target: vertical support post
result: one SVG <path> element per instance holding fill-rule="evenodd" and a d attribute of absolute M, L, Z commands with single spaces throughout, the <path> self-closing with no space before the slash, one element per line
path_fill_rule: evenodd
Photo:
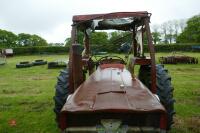
<path fill-rule="evenodd" d="M 144 19 L 147 36 L 148 46 L 150 52 L 151 62 L 151 92 L 155 94 L 157 90 L 156 87 L 156 73 L 155 58 L 155 51 L 154 46 L 152 42 L 152 37 L 149 24 L 149 17 Z"/>
<path fill-rule="evenodd" d="M 82 66 L 82 61 L 81 48 L 80 44 L 73 44 L 72 47 L 72 59 L 73 63 L 72 61 L 73 73 L 73 78 L 74 86 L 74 90 L 76 90 L 83 81 L 84 80 Z"/>
<path fill-rule="evenodd" d="M 84 33 L 84 41 L 85 53 L 84 57 L 89 57 L 90 51 L 89 41 L 89 37 L 87 33 L 86 34 L 86 30 Z"/>
<path fill-rule="evenodd" d="M 71 42 L 72 44 L 76 44 L 77 42 L 77 32 L 76 25 L 74 25 L 72 26 L 71 35 Z"/>
<path fill-rule="evenodd" d="M 71 34 L 71 44 L 69 54 L 70 52 L 69 57 L 69 65 L 68 63 L 69 71 L 69 92 L 70 94 L 74 92 L 74 84 L 73 69 L 73 54 L 72 45 L 76 43 L 77 41 L 77 36 L 76 38 L 77 31 L 76 26 L 73 25 L 72 27 Z"/>
<path fill-rule="evenodd" d="M 137 42 L 135 38 L 136 36 L 136 32 L 135 34 L 136 30 L 135 32 L 135 27 L 134 27 L 132 35 L 133 43 L 133 47 L 134 57 L 138 56 L 137 55 Z"/>
<path fill-rule="evenodd" d="M 85 50 L 83 57 L 83 58 L 87 58 L 87 66 L 89 71 L 89 75 L 91 75 L 94 71 L 94 64 L 91 58 L 90 57 L 90 40 L 89 36 L 86 31 L 85 29 L 84 34 L 84 52 Z"/>
<path fill-rule="evenodd" d="M 144 57 L 144 28 L 143 25 L 141 31 L 142 29 L 142 49 L 141 47 L 142 50 L 142 54 L 141 52 L 142 55 L 140 56 Z"/>

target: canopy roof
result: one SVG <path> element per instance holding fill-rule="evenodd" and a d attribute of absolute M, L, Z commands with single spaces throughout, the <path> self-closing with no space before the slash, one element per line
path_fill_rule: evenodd
<path fill-rule="evenodd" d="M 79 15 L 73 16 L 73 25 L 77 25 L 79 29 L 84 30 L 89 28 L 95 30 L 104 30 L 108 29 L 125 30 L 130 30 L 135 26 L 137 27 L 143 25 L 143 21 L 145 18 L 149 18 L 151 14 L 145 11 L 140 11 L 142 12 L 119 12 L 104 14 L 99 14 L 83 15 Z"/>

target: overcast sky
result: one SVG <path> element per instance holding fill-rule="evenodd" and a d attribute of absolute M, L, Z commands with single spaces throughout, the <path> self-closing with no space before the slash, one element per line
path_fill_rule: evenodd
<path fill-rule="evenodd" d="M 70 37 L 71 23 L 72 16 L 78 14 L 100 13 L 128 11 L 143 11 L 145 10 L 152 13 L 151 23 L 155 24 L 159 24 L 165 21 L 171 20 L 178 19 L 188 18 L 192 16 L 200 13 L 200 0 L 0 0 L 0 29 L 3 29 L 11 31 L 17 34 L 20 33 L 38 34 L 44 38 L 49 42 L 63 42 L 68 37 Z"/>

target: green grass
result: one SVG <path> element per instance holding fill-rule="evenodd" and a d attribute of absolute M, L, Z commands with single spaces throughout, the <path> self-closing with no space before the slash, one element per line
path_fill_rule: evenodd
<path fill-rule="evenodd" d="M 15 64 L 21 61 L 32 61 L 36 59 L 43 59 L 49 61 L 53 61 L 57 59 L 65 59 L 69 58 L 65 55 L 52 55 L 48 56 L 19 56 L 7 59 L 7 64 L 3 66 L 0 66 L 0 133 L 54 133 L 59 132 L 54 121 L 54 114 L 52 109 L 54 105 L 52 98 L 54 94 L 54 86 L 56 82 L 56 78 L 60 70 L 58 69 L 50 69 L 52 70 L 47 69 L 47 65 L 43 66 L 37 66 L 29 68 L 17 69 L 15 68 Z M 10 120 L 16 120 L 16 126 L 11 126 L 8 124 Z"/>
<path fill-rule="evenodd" d="M 200 64 L 179 64 L 177 65 L 165 65 L 165 66 L 169 71 L 170 74 L 172 78 L 172 83 L 175 89 L 174 92 L 174 96 L 176 101 L 175 106 L 176 113 L 175 122 L 172 132 L 175 133 L 199 133 L 200 131 Z M 190 56 L 197 57 L 200 62 L 200 53 L 185 53 L 185 54 Z M 163 56 L 168 54 L 159 53 L 155 55 L 158 57 Z"/>
<path fill-rule="evenodd" d="M 44 66 L 39 66 L 28 68 L 20 69 L 16 69 L 15 66 L 19 61 L 32 61 L 36 59 L 43 59 L 48 61 L 52 61 L 58 59 L 66 59 L 69 57 L 66 55 L 58 55 L 40 56 L 34 55 L 36 56 L 18 56 L 7 59 L 7 64 L 3 66 L 0 66 L 0 133 L 58 133 L 59 131 L 56 126 L 54 119 L 55 118 L 53 110 L 54 103 L 52 98 L 54 95 L 54 88 L 60 69 L 53 69 L 49 70 L 46 65 Z M 174 96 L 176 100 L 175 108 L 177 113 L 175 119 L 175 123 L 173 128 L 171 132 L 176 133 L 196 133 L 200 132 L 200 64 L 194 65 L 182 65 L 165 65 L 169 72 L 172 77 L 172 82 L 175 89 L 174 92 Z M 198 57 L 200 62 L 200 53 L 185 53 L 188 55 Z M 12 126 L 8 123 L 12 120 L 16 120 L 16 126 Z M 168 55 L 167 53 L 159 53 L 155 55 L 158 57 Z"/>

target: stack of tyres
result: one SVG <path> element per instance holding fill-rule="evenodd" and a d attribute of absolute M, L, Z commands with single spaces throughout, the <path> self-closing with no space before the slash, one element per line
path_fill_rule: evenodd
<path fill-rule="evenodd" d="M 23 61 L 25 62 L 21 62 L 17 64 L 16 63 L 16 68 L 27 68 L 33 66 L 33 64 L 28 61 Z"/>
<path fill-rule="evenodd" d="M 33 66 L 36 66 L 43 65 L 47 64 L 47 61 L 41 60 L 36 60 L 32 62 Z"/>
<path fill-rule="evenodd" d="M 48 65 L 48 69 L 59 68 L 65 68 L 67 65 L 67 63 L 63 61 L 55 61 L 53 62 L 49 62 Z"/>
<path fill-rule="evenodd" d="M 41 60 L 36 60 L 32 62 L 26 61 L 21 62 L 17 64 L 16 63 L 16 68 L 26 68 L 34 66 L 44 65 L 47 64 L 47 61 Z"/>

